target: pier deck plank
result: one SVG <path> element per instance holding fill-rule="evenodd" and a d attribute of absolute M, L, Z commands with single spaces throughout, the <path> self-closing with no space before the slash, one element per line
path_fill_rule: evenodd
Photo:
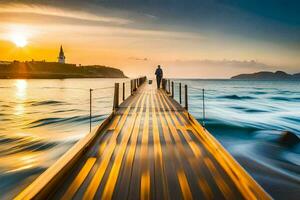
<path fill-rule="evenodd" d="M 213 137 L 201 126 L 176 102 L 172 99 L 162 90 L 158 90 L 151 85 L 144 84 L 135 94 L 122 103 L 110 122 L 99 135 L 96 140 L 77 162 L 60 184 L 49 196 L 54 199 L 269 199 L 269 197 L 263 190 L 233 159 Z"/>

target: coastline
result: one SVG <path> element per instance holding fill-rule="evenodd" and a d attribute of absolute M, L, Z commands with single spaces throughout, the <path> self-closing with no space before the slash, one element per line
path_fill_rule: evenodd
<path fill-rule="evenodd" d="M 113 75 L 109 76 L 105 75 L 94 75 L 76 74 L 44 74 L 39 73 L 35 74 L 0 74 L 0 79 L 40 79 L 69 79 L 78 78 L 82 79 L 91 78 L 128 78 L 128 77 L 124 75 L 125 76 Z"/>
<path fill-rule="evenodd" d="M 70 64 L 51 62 L 38 61 L 22 62 L 15 61 L 10 63 L 0 64 L 0 79 L 56 79 L 79 78 L 127 78 L 127 77 L 122 70 L 116 68 L 99 65 L 78 66 L 74 64 Z"/>

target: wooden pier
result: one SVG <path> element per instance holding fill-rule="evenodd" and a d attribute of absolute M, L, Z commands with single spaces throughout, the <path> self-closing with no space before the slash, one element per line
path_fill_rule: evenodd
<path fill-rule="evenodd" d="M 139 82 L 130 84 L 137 90 L 120 105 L 116 106 L 115 111 L 94 131 L 81 140 L 68 152 L 16 197 L 16 199 L 154 199 L 270 199 L 270 197 L 247 173 L 216 140 L 210 133 L 206 130 L 179 104 L 174 100 L 163 90 L 156 89 L 154 85 Z"/>

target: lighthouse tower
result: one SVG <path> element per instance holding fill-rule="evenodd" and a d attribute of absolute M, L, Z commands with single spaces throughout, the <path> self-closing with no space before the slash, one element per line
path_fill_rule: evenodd
<path fill-rule="evenodd" d="M 58 62 L 64 64 L 65 62 L 65 57 L 64 52 L 62 47 L 61 45 L 59 54 L 58 58 Z"/>

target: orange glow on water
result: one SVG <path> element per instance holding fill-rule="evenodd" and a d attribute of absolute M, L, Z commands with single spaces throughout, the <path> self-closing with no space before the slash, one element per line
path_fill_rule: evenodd
<path fill-rule="evenodd" d="M 25 80 L 16 80 L 15 85 L 17 89 L 16 91 L 16 95 L 19 99 L 23 99 L 26 98 L 27 81 Z"/>

